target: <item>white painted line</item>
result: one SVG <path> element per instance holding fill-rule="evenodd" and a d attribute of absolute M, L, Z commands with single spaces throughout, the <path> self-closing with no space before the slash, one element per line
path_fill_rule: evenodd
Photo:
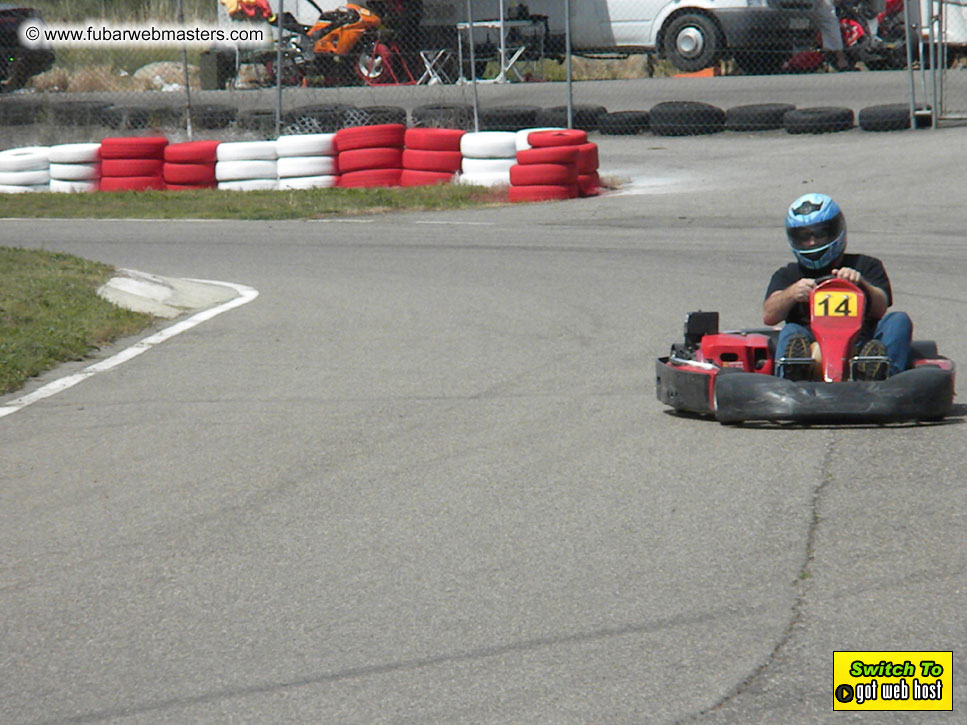
<path fill-rule="evenodd" d="M 374 223 L 375 219 L 356 219 L 334 218 L 321 218 L 317 219 L 308 219 L 304 221 L 315 223 L 355 223 L 359 224 Z"/>
<path fill-rule="evenodd" d="M 153 222 L 165 223 L 176 222 L 209 223 L 222 223 L 232 220 L 226 219 L 221 219 L 187 218 L 183 219 L 155 218 L 139 218 L 130 217 L 126 218 L 97 218 L 97 221 L 122 222 L 136 222 L 140 223 Z M 29 217 L 25 218 L 17 217 L 0 217 L 0 220 L 6 221 L 29 222 L 36 222 L 42 219 L 45 221 L 68 222 L 77 222 L 79 218 L 43 217 Z"/>
<path fill-rule="evenodd" d="M 462 225 L 485 226 L 492 226 L 497 224 L 494 222 L 483 222 L 463 221 L 443 220 L 441 221 L 415 221 L 414 224 L 437 225 Z"/>
<path fill-rule="evenodd" d="M 190 281 L 228 287 L 238 292 L 239 296 L 224 303 L 197 313 L 141 340 L 133 345 L 106 359 L 93 364 L 76 373 L 51 382 L 28 394 L 14 400 L 0 407 L 0 418 L 11 414 L 33 403 L 68 389 L 94 375 L 114 368 L 134 358 L 155 346 L 222 313 L 250 302 L 260 295 L 258 291 L 248 286 L 227 282 L 194 279 Z"/>

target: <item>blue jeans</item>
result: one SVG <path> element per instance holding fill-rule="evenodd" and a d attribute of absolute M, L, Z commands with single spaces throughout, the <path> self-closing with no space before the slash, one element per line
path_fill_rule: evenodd
<path fill-rule="evenodd" d="M 888 313 L 878 321 L 870 334 L 871 326 L 867 324 L 860 332 L 858 339 L 859 347 L 871 339 L 878 339 L 885 345 L 890 362 L 888 374 L 893 375 L 908 368 L 912 335 L 912 322 L 905 312 L 893 311 Z M 790 339 L 796 335 L 804 336 L 809 344 L 816 341 L 808 327 L 794 323 L 787 323 L 780 331 L 776 346 L 776 358 L 783 356 Z M 780 374 L 777 368 L 776 374 Z"/>

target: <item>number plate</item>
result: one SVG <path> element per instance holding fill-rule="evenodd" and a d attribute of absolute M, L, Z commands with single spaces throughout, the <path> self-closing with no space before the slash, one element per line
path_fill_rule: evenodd
<path fill-rule="evenodd" d="M 858 302 L 856 293 L 844 291 L 834 291 L 815 295 L 813 302 L 813 317 L 856 317 L 858 313 Z"/>
<path fill-rule="evenodd" d="M 810 22 L 808 18 L 794 18 L 789 20 L 789 25 L 790 29 L 797 30 L 801 30 L 806 29 L 810 27 Z"/>

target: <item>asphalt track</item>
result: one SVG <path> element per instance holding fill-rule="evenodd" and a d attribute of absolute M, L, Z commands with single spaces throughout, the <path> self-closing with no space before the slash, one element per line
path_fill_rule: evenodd
<path fill-rule="evenodd" d="M 780 132 L 695 139 L 599 138 L 604 173 L 625 180 L 622 192 L 586 201 L 312 222 L 3 221 L 0 244 L 51 248 L 159 274 L 230 281 L 258 289 L 258 299 L 199 325 L 121 366 L 0 420 L 0 722 L 329 723 L 954 722 L 963 713 L 851 715 L 832 712 L 834 650 L 953 650 L 955 707 L 962 711 L 967 627 L 963 403 L 944 424 L 877 427 L 731 426 L 670 415 L 654 398 L 653 360 L 678 338 L 686 311 L 718 308 L 725 326 L 755 325 L 768 274 L 789 257 L 781 229 L 785 206 L 803 191 L 818 189 L 836 195 L 847 212 L 851 247 L 885 259 L 900 308 L 952 358 L 967 361 L 962 167 L 967 130 L 795 137 Z M 35 384 L 73 371 L 69 364 Z"/>

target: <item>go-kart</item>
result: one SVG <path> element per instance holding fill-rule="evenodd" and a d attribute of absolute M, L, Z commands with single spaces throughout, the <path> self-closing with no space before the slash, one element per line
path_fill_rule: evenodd
<path fill-rule="evenodd" d="M 938 354 L 934 341 L 912 341 L 909 368 L 882 380 L 862 380 L 864 372 L 874 366 L 886 371 L 888 359 L 857 355 L 857 338 L 862 328 L 866 299 L 861 287 L 839 278 L 818 279 L 809 299 L 810 328 L 816 339 L 815 356 L 800 358 L 776 357 L 777 327 L 719 332 L 718 312 L 692 312 L 686 317 L 684 343 L 673 344 L 669 355 L 657 359 L 657 399 L 677 411 L 713 417 L 724 424 L 758 421 L 813 423 L 879 423 L 940 420 L 952 410 L 956 369 L 952 361 Z M 797 368 L 799 380 L 785 379 L 775 373 Z"/>

